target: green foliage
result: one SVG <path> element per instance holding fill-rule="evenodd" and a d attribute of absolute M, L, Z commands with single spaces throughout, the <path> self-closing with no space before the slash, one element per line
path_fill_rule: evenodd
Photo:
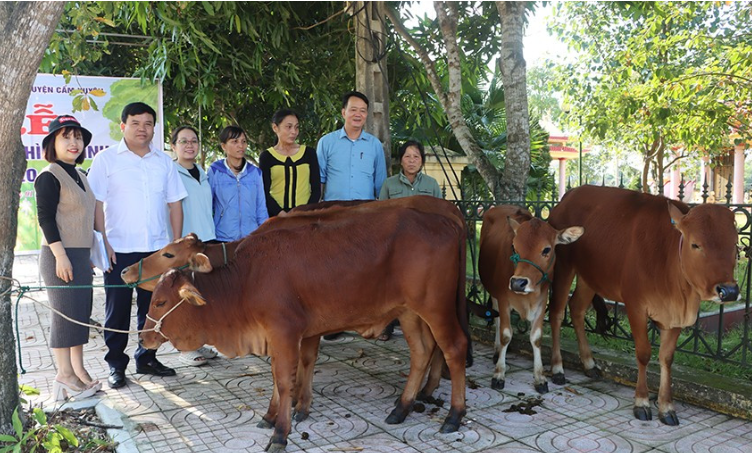
<path fill-rule="evenodd" d="M 748 4 L 732 2 L 624 2 L 574 2 L 557 4 L 552 28 L 579 56 L 578 62 L 552 67 L 554 85 L 563 92 L 565 103 L 571 108 L 570 123 L 583 129 L 583 136 L 591 141 L 606 140 L 642 153 L 660 169 L 674 157 L 669 153 L 652 156 L 656 143 L 682 147 L 686 155 L 713 154 L 730 145 L 729 135 L 734 129 L 744 137 L 750 137 L 750 96 L 752 92 L 752 67 L 749 63 L 752 52 L 752 40 L 746 31 L 752 26 Z"/>
<path fill-rule="evenodd" d="M 7 444 L 0 448 L 0 453 L 10 452 L 25 451 L 29 448 L 34 452 L 40 444 L 45 451 L 55 453 L 67 451 L 79 446 L 79 442 L 72 432 L 61 425 L 49 425 L 47 421 L 47 416 L 41 408 L 33 408 L 33 415 L 36 425 L 24 432 L 17 408 L 14 412 L 12 418 L 13 428 L 15 432 L 15 436 L 9 435 L 0 435 L 0 442 Z"/>
<path fill-rule="evenodd" d="M 60 29 L 72 31 L 57 33 L 53 38 L 42 66 L 42 71 L 114 76 L 137 76 L 149 81 L 162 80 L 167 131 L 181 124 L 198 125 L 200 107 L 205 150 L 215 147 L 218 131 L 228 124 L 238 124 L 248 132 L 252 148 L 256 153 L 274 142 L 269 120 L 273 112 L 282 107 L 294 107 L 301 115 L 301 141 L 311 144 L 323 134 L 335 128 L 340 115 L 340 97 L 343 92 L 353 89 L 354 69 L 354 37 L 349 27 L 351 19 L 340 2 L 303 2 L 292 5 L 287 2 L 69 2 Z"/>

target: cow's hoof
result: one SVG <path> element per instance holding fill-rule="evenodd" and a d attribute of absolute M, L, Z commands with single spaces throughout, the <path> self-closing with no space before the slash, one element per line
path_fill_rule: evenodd
<path fill-rule="evenodd" d="M 544 383 L 535 385 L 535 390 L 540 394 L 544 394 L 549 392 L 548 382 L 544 382 Z"/>
<path fill-rule="evenodd" d="M 295 411 L 293 415 L 293 419 L 297 422 L 301 422 L 307 419 L 309 415 L 309 412 L 305 411 Z"/>
<path fill-rule="evenodd" d="M 401 424 L 406 418 L 410 410 L 403 410 L 399 404 L 398 406 L 394 408 L 385 421 L 388 424 L 392 425 L 397 424 Z"/>
<path fill-rule="evenodd" d="M 601 379 L 603 376 L 601 370 L 597 367 L 595 367 L 588 370 L 585 370 L 585 375 L 590 378 L 595 379 Z"/>
<path fill-rule="evenodd" d="M 262 419 L 257 425 L 258 428 L 267 429 L 274 428 L 274 424 L 264 419 Z"/>
<path fill-rule="evenodd" d="M 492 381 L 491 385 L 492 389 L 499 390 L 500 390 L 504 389 L 505 385 L 505 380 L 500 380 L 492 377 Z"/>
<path fill-rule="evenodd" d="M 453 421 L 445 420 L 445 421 L 440 429 L 440 433 L 444 434 L 449 433 L 457 432 L 459 429 L 460 424 L 458 420 L 457 422 Z"/>
<path fill-rule="evenodd" d="M 666 425 L 673 426 L 678 426 L 679 422 L 678 418 L 674 410 L 671 410 L 664 414 L 659 413 L 659 418 L 662 423 Z"/>
<path fill-rule="evenodd" d="M 566 383 L 566 379 L 564 373 L 556 373 L 552 375 L 552 382 L 557 385 L 565 385 Z"/>
<path fill-rule="evenodd" d="M 651 409 L 648 407 L 639 407 L 635 406 L 633 410 L 634 417 L 642 421 L 648 421 L 652 420 L 652 416 Z"/>
<path fill-rule="evenodd" d="M 273 453 L 284 452 L 286 449 L 286 442 L 284 443 L 276 443 L 270 442 L 265 449 L 265 451 L 269 453 Z"/>
<path fill-rule="evenodd" d="M 494 364 L 497 363 L 498 360 L 500 355 L 499 353 L 494 353 L 493 357 L 492 359 Z"/>

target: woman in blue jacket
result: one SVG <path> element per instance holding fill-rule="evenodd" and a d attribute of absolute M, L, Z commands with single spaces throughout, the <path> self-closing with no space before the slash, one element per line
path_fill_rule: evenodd
<path fill-rule="evenodd" d="M 212 191 L 213 203 L 213 216 L 217 241 L 228 242 L 239 239 L 251 233 L 268 218 L 262 175 L 260 170 L 245 159 L 245 153 L 247 146 L 247 137 L 243 129 L 237 126 L 227 126 L 220 134 L 221 147 L 227 157 L 214 163 L 209 167 L 208 176 Z"/>

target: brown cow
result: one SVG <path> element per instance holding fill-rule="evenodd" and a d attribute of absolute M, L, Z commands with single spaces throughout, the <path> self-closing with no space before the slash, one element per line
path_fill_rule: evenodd
<path fill-rule="evenodd" d="M 168 338 L 178 349 L 194 349 L 203 344 L 211 344 L 228 357 L 248 354 L 271 355 L 275 389 L 264 421 L 275 428 L 268 450 L 283 451 L 290 428 L 292 392 L 299 363 L 312 358 L 301 356 L 311 342 L 318 343 L 319 336 L 335 331 L 354 330 L 367 338 L 375 338 L 392 318 L 399 317 L 411 354 L 410 374 L 401 397 L 386 423 L 401 423 L 408 414 L 424 377 L 435 346 L 441 347 L 452 378 L 451 408 L 440 431 L 455 432 L 465 411 L 465 353 L 467 345 L 467 323 L 464 293 L 464 274 L 458 265 L 464 250 L 464 236 L 455 222 L 445 216 L 399 207 L 385 209 L 357 209 L 345 216 L 323 212 L 305 226 L 282 228 L 247 236 L 228 265 L 206 275 L 196 273 L 194 281 L 178 271 L 170 271 L 162 277 L 154 292 L 145 329 L 154 328 L 156 319 L 164 336 L 154 332 L 143 332 L 140 339 L 145 347 L 156 348 Z M 208 259 L 200 254 L 195 257 L 201 271 L 211 270 Z"/>
<path fill-rule="evenodd" d="M 370 210 L 397 207 L 409 207 L 422 212 L 438 214 L 450 218 L 460 231 L 458 239 L 463 242 L 466 235 L 466 227 L 463 216 L 454 204 L 434 197 L 426 196 L 415 196 L 405 198 L 377 201 L 364 200 L 350 201 L 330 201 L 296 207 L 284 216 L 279 216 L 268 220 L 252 233 L 256 235 L 283 228 L 292 228 L 309 224 L 320 218 L 324 209 L 329 219 L 350 216 L 352 212 L 358 213 L 362 209 Z M 138 263 L 123 270 L 122 277 L 126 283 L 142 282 L 138 286 L 144 289 L 153 291 L 159 275 L 171 268 L 187 265 L 190 259 L 199 253 L 206 253 L 213 268 L 223 265 L 234 258 L 234 250 L 242 240 L 231 242 L 225 246 L 213 244 L 208 245 L 189 235 L 173 242 Z M 294 399 L 296 405 L 295 420 L 302 421 L 309 415 L 312 395 L 313 366 L 317 358 L 319 341 L 304 344 L 306 361 L 298 366 L 297 386 Z M 419 399 L 429 401 L 440 382 L 443 359 L 441 352 L 436 350 L 430 369 L 429 377 L 419 395 Z M 458 271 L 465 274 L 465 248 L 463 248 Z M 472 366 L 472 348 L 468 342 L 467 366 Z M 465 281 L 463 276 L 462 285 L 463 294 L 465 289 Z"/>
<path fill-rule="evenodd" d="M 555 267 L 557 277 L 554 281 L 550 312 L 552 331 L 552 369 L 554 383 L 564 383 L 559 337 L 569 289 L 576 274 L 577 287 L 568 304 L 579 343 L 581 359 L 586 370 L 596 369 L 584 330 L 584 312 L 595 294 L 624 303 L 635 342 L 638 370 L 634 414 L 640 420 L 652 420 L 645 372 L 652 352 L 647 333 L 648 318 L 652 319 L 661 331 L 659 359 L 661 375 L 658 397 L 659 419 L 668 426 L 679 424 L 671 397 L 671 365 L 681 329 L 695 323 L 701 300 L 728 301 L 737 299 L 739 291 L 734 275 L 737 246 L 737 234 L 733 212 L 720 205 L 701 205 L 691 208 L 680 202 L 657 196 L 622 189 L 590 186 L 583 186 L 568 192 L 549 217 L 549 223 L 557 229 L 571 225 L 582 225 L 588 232 L 578 242 L 560 251 Z"/>
<path fill-rule="evenodd" d="M 480 237 L 479 274 L 484 287 L 492 297 L 499 313 L 496 323 L 495 360 L 496 364 L 492 382 L 492 389 L 503 389 L 505 384 L 506 352 L 512 337 L 510 322 L 511 307 L 515 309 L 521 317 L 531 323 L 530 338 L 534 359 L 534 377 L 535 389 L 540 393 L 548 393 L 548 385 L 544 374 L 540 346 L 549 286 L 553 278 L 553 265 L 555 261 L 555 245 L 568 244 L 577 240 L 583 233 L 583 227 L 571 227 L 559 232 L 543 221 L 532 216 L 529 211 L 516 206 L 503 205 L 494 207 L 485 213 Z"/>

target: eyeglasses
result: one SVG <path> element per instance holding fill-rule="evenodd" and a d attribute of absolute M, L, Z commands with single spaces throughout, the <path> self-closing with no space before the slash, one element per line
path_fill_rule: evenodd
<path fill-rule="evenodd" d="M 177 140 L 177 143 L 181 145 L 191 144 L 192 145 L 196 145 L 199 143 L 198 140 L 192 140 L 181 139 Z"/>

